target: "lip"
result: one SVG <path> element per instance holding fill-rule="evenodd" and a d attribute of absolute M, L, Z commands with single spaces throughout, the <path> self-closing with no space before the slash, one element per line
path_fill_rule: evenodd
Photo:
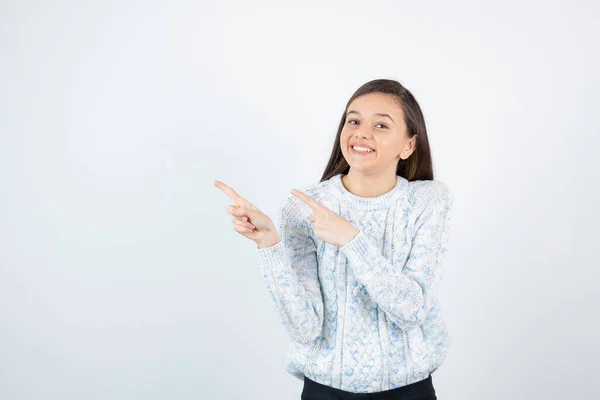
<path fill-rule="evenodd" d="M 351 145 L 350 149 L 352 154 L 359 156 L 367 156 L 371 155 L 375 153 L 375 151 L 369 152 L 362 152 L 354 150 L 354 149 Z"/>
<path fill-rule="evenodd" d="M 350 145 L 350 147 L 356 146 L 368 148 L 372 150 L 376 150 L 367 144 L 363 144 L 356 142 L 351 142 Z"/>

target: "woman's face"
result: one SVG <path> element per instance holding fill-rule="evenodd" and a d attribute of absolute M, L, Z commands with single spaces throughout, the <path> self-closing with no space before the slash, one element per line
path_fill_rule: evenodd
<path fill-rule="evenodd" d="M 400 106 L 392 95 L 375 92 L 358 97 L 349 105 L 346 115 L 346 120 L 341 133 L 340 142 L 342 153 L 350 167 L 361 171 L 382 172 L 390 170 L 395 171 L 400 158 L 405 159 L 415 150 L 416 136 L 410 139 L 407 136 L 403 112 Z M 365 146 L 375 151 L 363 152 L 354 149 L 353 144 Z"/>

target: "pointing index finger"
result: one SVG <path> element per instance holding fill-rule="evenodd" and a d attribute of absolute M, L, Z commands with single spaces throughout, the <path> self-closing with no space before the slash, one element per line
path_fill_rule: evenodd
<path fill-rule="evenodd" d="M 312 208 L 315 211 L 321 208 L 321 205 L 311 197 L 295 189 L 292 189 L 292 194 L 299 198 Z"/>
<path fill-rule="evenodd" d="M 221 181 L 215 180 L 213 184 L 218 188 L 221 190 L 229 197 L 239 206 L 248 206 L 250 203 L 242 197 L 233 189 Z"/>

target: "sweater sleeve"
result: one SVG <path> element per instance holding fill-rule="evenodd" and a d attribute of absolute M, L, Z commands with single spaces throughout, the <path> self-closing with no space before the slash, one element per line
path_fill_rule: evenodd
<path fill-rule="evenodd" d="M 302 344 L 306 344 L 314 340 L 321 332 L 324 318 L 323 311 L 323 302 L 320 285 L 318 278 L 316 245 L 313 239 L 309 236 L 308 220 L 300 217 L 303 205 L 301 200 L 292 195 L 286 198 L 279 207 L 279 233 L 281 241 L 271 247 L 258 249 L 261 269 L 267 288 L 274 303 L 279 319 L 292 339 Z"/>
<path fill-rule="evenodd" d="M 340 248 L 348 259 L 357 280 L 363 284 L 374 302 L 403 330 L 410 330 L 422 324 L 427 316 L 434 302 L 442 275 L 442 266 L 447 247 L 453 199 L 452 194 L 446 185 L 432 180 L 428 198 L 422 199 L 427 203 L 415 222 L 415 232 L 410 253 L 403 268 L 392 264 L 381 253 L 373 241 L 362 230 L 349 242 Z"/>

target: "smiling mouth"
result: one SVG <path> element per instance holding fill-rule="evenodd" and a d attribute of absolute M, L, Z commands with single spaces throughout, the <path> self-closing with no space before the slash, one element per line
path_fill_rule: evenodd
<path fill-rule="evenodd" d="M 376 152 L 375 150 L 368 151 L 363 151 L 354 149 L 354 146 L 350 146 L 353 154 L 363 155 L 367 155 L 372 154 Z"/>

